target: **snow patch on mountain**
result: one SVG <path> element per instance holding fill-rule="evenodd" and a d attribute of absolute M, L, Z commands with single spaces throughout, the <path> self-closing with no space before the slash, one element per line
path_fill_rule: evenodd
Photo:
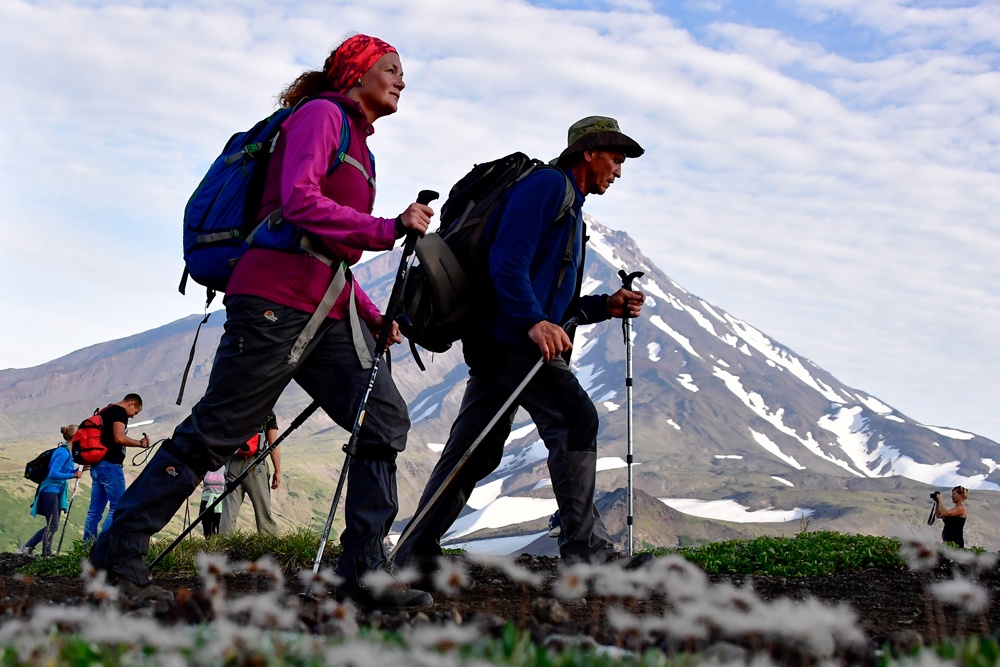
<path fill-rule="evenodd" d="M 581 286 L 581 295 L 584 296 L 594 293 L 604 282 L 589 276 L 584 279 L 584 280 Z"/>
<path fill-rule="evenodd" d="M 544 445 L 543 441 L 539 439 L 527 446 L 518 448 L 513 452 L 502 457 L 500 465 L 494 472 L 494 474 L 506 473 L 523 466 L 527 466 L 539 461 L 547 459 L 547 450 Z"/>
<path fill-rule="evenodd" d="M 449 548 L 462 549 L 470 554 L 503 556 L 512 555 L 520 555 L 528 545 L 547 534 L 545 530 L 537 533 L 531 533 L 520 535 L 469 541 L 449 544 Z"/>
<path fill-rule="evenodd" d="M 617 269 L 627 269 L 626 263 L 618 257 L 615 247 L 607 242 L 605 235 L 591 227 L 588 230 L 589 238 L 588 245 L 610 264 Z"/>
<path fill-rule="evenodd" d="M 481 484 L 475 488 L 469 497 L 466 504 L 475 510 L 481 509 L 493 502 L 501 495 L 504 482 L 510 476 L 505 476 L 500 478 Z"/>
<path fill-rule="evenodd" d="M 805 437 L 800 436 L 795 430 L 785 425 L 782 418 L 785 410 L 779 407 L 774 413 L 769 412 L 768 408 L 763 399 L 758 393 L 746 391 L 743 387 L 740 378 L 717 367 L 713 371 L 714 376 L 720 378 L 728 389 L 748 407 L 779 431 L 797 440 L 813 454 L 843 468 L 856 476 L 865 476 L 862 472 L 857 471 L 846 462 L 834 456 L 823 451 L 820 445 L 813 437 L 811 433 L 807 433 Z M 773 454 L 783 459 L 789 458 L 796 463 L 790 463 L 794 467 L 800 465 L 794 458 L 788 457 L 779 450 L 769 438 L 757 437 L 761 435 L 751 431 L 756 442 Z M 767 448 L 773 446 L 779 453 Z"/>
<path fill-rule="evenodd" d="M 742 339 L 776 365 L 789 371 L 800 380 L 820 393 L 829 400 L 839 403 L 844 403 L 845 399 L 827 385 L 815 378 L 805 367 L 799 358 L 774 345 L 770 339 L 765 336 L 759 331 L 744 322 L 732 317 L 728 317 L 730 324 Z"/>
<path fill-rule="evenodd" d="M 855 395 L 858 400 L 874 412 L 881 415 L 889 415 L 893 413 L 894 409 L 876 398 L 865 394 L 857 393 Z"/>
<path fill-rule="evenodd" d="M 688 353 L 697 358 L 702 358 L 693 348 L 689 339 L 677 332 L 664 322 L 662 318 L 658 315 L 653 315 L 649 321 L 655 326 L 666 333 L 685 349 Z"/>
<path fill-rule="evenodd" d="M 690 391 L 695 392 L 699 392 L 699 387 L 694 384 L 692 376 L 688 374 L 682 374 L 677 377 L 677 381 L 681 384 L 681 386 Z"/>
<path fill-rule="evenodd" d="M 794 483 L 790 482 L 790 481 L 778 476 L 771 476 L 771 478 L 781 483 L 794 488 Z"/>
<path fill-rule="evenodd" d="M 945 437 L 962 440 L 972 440 L 976 435 L 954 429 L 923 425 L 925 428 Z"/>
<path fill-rule="evenodd" d="M 800 519 L 810 516 L 814 513 L 813 509 L 794 508 L 790 510 L 778 510 L 771 507 L 761 510 L 753 510 L 731 499 L 717 500 L 704 500 L 689 498 L 658 498 L 666 505 L 682 513 L 703 518 L 740 523 L 783 523 Z"/>
<path fill-rule="evenodd" d="M 765 435 L 750 429 L 750 433 L 755 441 L 771 454 L 793 467 L 800 470 L 806 467 L 799 463 L 791 456 L 784 454 L 776 444 Z"/>
<path fill-rule="evenodd" d="M 881 459 L 881 446 L 869 452 L 868 443 L 872 437 L 868 427 L 868 419 L 863 416 L 863 408 L 856 406 L 848 408 L 833 405 L 834 411 L 820 418 L 817 424 L 835 435 L 841 451 L 853 465 L 853 470 L 869 477 L 880 477 L 886 475 L 879 475 L 874 464 Z"/>
<path fill-rule="evenodd" d="M 599 337 L 590 338 L 589 334 L 594 331 L 596 324 L 585 324 L 577 327 L 574 337 L 573 344 L 573 362 L 575 368 L 577 362 L 583 359 L 600 341 Z"/>
<path fill-rule="evenodd" d="M 659 354 L 661 350 L 660 344 L 655 342 L 651 342 L 647 344 L 647 349 L 648 357 L 652 362 L 656 362 L 660 360 Z"/>
<path fill-rule="evenodd" d="M 505 442 L 505 446 L 525 437 L 535 430 L 535 426 L 533 422 L 528 422 L 528 423 L 512 430 Z"/>
<path fill-rule="evenodd" d="M 442 540 L 454 540 L 482 529 L 503 527 L 549 516 L 554 513 L 558 506 L 555 499 L 502 496 L 482 508 L 458 518 L 449 531 Z"/>

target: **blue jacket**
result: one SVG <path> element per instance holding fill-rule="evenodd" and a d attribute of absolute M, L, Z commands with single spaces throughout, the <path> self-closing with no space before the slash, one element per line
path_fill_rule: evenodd
<path fill-rule="evenodd" d="M 31 508 L 31 515 L 36 517 L 38 501 L 42 493 L 57 493 L 61 494 L 60 503 L 60 509 L 66 511 L 68 504 L 68 485 L 67 480 L 74 478 L 75 465 L 72 460 L 68 444 L 64 442 L 55 449 L 50 460 L 48 475 L 40 485 Z"/>
<path fill-rule="evenodd" d="M 607 295 L 579 296 L 579 275 L 585 256 L 585 231 L 582 215 L 583 195 L 572 176 L 562 170 L 544 168 L 532 173 L 508 192 L 496 236 L 490 247 L 489 264 L 490 274 L 499 308 L 493 329 L 494 338 L 510 347 L 526 350 L 538 349 L 526 334 L 532 326 L 544 320 L 562 325 L 580 310 L 586 313 L 588 322 L 602 321 L 611 317 L 607 310 Z M 576 195 L 571 216 L 556 220 L 566 196 L 567 175 Z M 572 254 L 568 264 L 563 260 L 571 231 L 574 235 Z M 559 276 L 565 266 L 565 275 L 560 285 Z M 569 223 L 571 217 L 575 230 Z"/>

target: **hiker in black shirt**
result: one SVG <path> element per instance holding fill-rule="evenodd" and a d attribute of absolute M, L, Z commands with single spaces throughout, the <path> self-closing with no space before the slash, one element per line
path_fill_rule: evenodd
<path fill-rule="evenodd" d="M 92 483 L 91 500 L 84 528 L 84 541 L 96 538 L 101 517 L 107 506 L 108 514 L 100 529 L 106 531 L 113 522 L 113 515 L 119 499 L 126 489 L 123 467 L 126 446 L 148 448 L 150 445 L 148 437 L 144 436 L 139 441 L 126 435 L 128 420 L 142 412 L 142 399 L 138 394 L 130 393 L 118 403 L 110 405 L 100 412 L 102 425 L 101 442 L 107 448 L 107 452 L 101 461 L 89 467 Z"/>

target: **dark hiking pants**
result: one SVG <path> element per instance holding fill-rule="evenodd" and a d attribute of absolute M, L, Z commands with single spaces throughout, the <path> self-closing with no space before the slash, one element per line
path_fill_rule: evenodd
<path fill-rule="evenodd" d="M 256 431 L 289 382 L 296 381 L 340 427 L 351 431 L 371 369 L 360 364 L 347 321 L 326 320 L 295 367 L 284 362 L 310 314 L 255 297 L 235 295 L 227 298 L 227 320 L 205 394 L 121 497 L 111 529 L 102 533 L 90 554 L 93 565 L 142 585 L 150 580 L 145 560 L 151 536 L 163 528 L 198 485 L 205 472 L 217 469 Z M 395 455 L 404 448 L 409 424 L 407 409 L 386 368 L 381 368 L 368 400 L 357 453 L 349 470 L 344 512 L 346 527 L 340 537 L 344 552 L 338 561 L 337 574 L 354 582 L 365 572 L 385 564 L 383 541 L 398 511 Z M 331 447 L 329 456 L 340 462 L 343 456 L 340 447 Z M 371 351 L 375 343 L 368 330 L 363 333 Z"/>
<path fill-rule="evenodd" d="M 548 451 L 548 466 L 560 513 L 562 529 L 559 539 L 560 554 L 564 562 L 604 562 L 614 550 L 613 543 L 594 504 L 598 416 L 592 401 L 561 357 L 543 365 L 516 402 L 489 433 L 440 497 L 431 511 L 395 554 L 394 560 L 401 565 L 421 563 L 442 554 L 440 540 L 461 512 L 477 483 L 494 471 L 500 463 L 518 405 L 525 408 L 533 420 Z M 448 440 L 423 492 L 417 511 L 421 512 L 473 443 L 538 359 L 532 354 L 509 351 L 498 372 L 470 375 L 458 416 L 451 430 Z"/>
<path fill-rule="evenodd" d="M 41 555 L 48 556 L 53 554 L 51 548 L 53 537 L 57 532 L 60 524 L 61 500 L 62 494 L 58 492 L 46 492 L 40 494 L 37 505 L 36 513 L 45 517 L 46 525 L 35 533 L 24 545 L 32 549 L 41 542 L 43 546 Z"/>

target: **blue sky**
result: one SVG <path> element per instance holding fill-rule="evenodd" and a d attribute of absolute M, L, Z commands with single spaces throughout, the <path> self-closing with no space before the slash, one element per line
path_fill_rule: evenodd
<path fill-rule="evenodd" d="M 398 114 L 379 121 L 371 144 L 379 163 L 378 214 L 395 215 L 424 187 L 445 191 L 472 164 L 519 149 L 546 159 L 562 150 L 567 125 L 590 114 L 612 115 L 648 149 L 606 196 L 590 198 L 585 209 L 608 227 L 627 231 L 654 262 L 684 288 L 735 315 L 839 377 L 926 424 L 962 428 L 1000 440 L 1000 359 L 995 333 L 1000 329 L 1000 6 L 995 2 L 860 0 L 529 2 L 514 0 L 427 0 L 107 2 L 5 0 L 0 6 L 0 156 L 3 242 L 0 269 L 6 315 L 0 368 L 34 366 L 85 346 L 152 328 L 202 309 L 197 289 L 179 296 L 181 211 L 204 170 L 229 135 L 270 112 L 279 89 L 304 68 L 317 66 L 335 44 L 351 32 L 375 33 L 399 47 L 408 83 Z"/>

